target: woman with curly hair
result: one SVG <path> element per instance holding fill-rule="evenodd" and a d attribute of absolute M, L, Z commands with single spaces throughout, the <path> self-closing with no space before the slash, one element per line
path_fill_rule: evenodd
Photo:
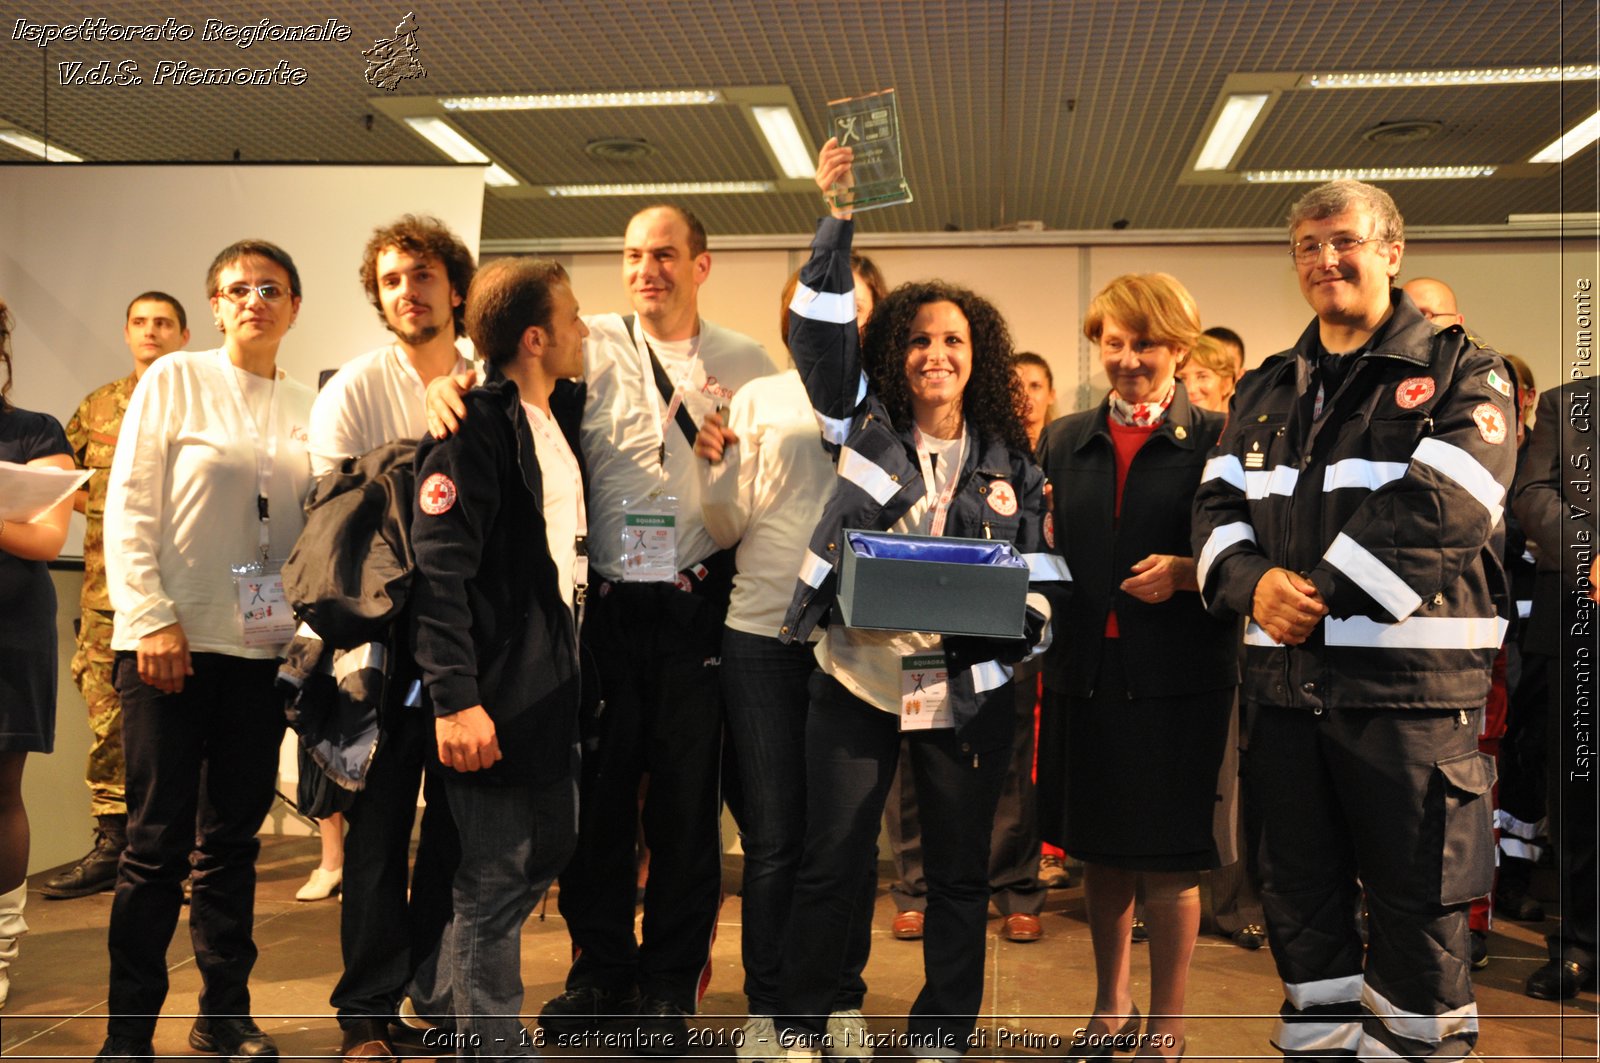
<path fill-rule="evenodd" d="M 789 923 L 779 987 L 777 1026 L 789 1059 L 816 1059 L 853 930 L 873 914 L 853 887 L 875 860 L 877 828 L 905 735 L 921 809 L 928 894 L 924 946 L 925 983 L 910 1011 L 905 1046 L 918 1058 L 955 1058 L 964 1054 L 983 993 L 990 829 L 1008 764 L 1014 713 L 1010 665 L 1030 655 L 1047 630 L 1050 596 L 1064 589 L 1065 567 L 1044 548 L 1044 477 L 1030 459 L 1006 324 L 990 303 L 966 289 L 934 281 L 903 285 L 884 298 L 858 335 L 850 267 L 851 211 L 838 207 L 821 223 L 791 307 L 790 348 L 829 448 L 837 454 L 834 491 L 813 536 L 780 637 L 802 641 L 821 626 L 806 722 L 806 836 Z M 1030 564 L 1028 636 L 1012 640 L 847 627 L 833 606 L 845 528 L 1011 541 Z M 830 139 L 821 151 L 816 183 L 825 190 L 850 181 L 853 153 Z M 833 1038 L 829 1055 L 867 1055 L 871 1050 Z M 945 694 L 923 697 L 942 678 Z M 928 679 L 919 696 L 909 677 Z"/>

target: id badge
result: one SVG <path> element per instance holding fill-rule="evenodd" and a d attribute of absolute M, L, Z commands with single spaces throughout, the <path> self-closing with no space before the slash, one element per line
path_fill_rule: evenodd
<path fill-rule="evenodd" d="M 293 613 L 287 602 L 281 572 L 282 560 L 236 564 L 232 569 L 238 597 L 243 644 L 248 648 L 281 651 L 293 636 L 297 626 Z"/>
<path fill-rule="evenodd" d="M 624 516 L 621 557 L 623 582 L 663 582 L 675 580 L 678 570 L 676 561 L 678 500 L 672 496 L 654 493 L 640 500 L 623 503 Z"/>
<path fill-rule="evenodd" d="M 900 731 L 930 730 L 953 727 L 953 720 L 948 698 L 948 673 L 943 652 L 909 655 L 901 657 L 901 698 Z"/>

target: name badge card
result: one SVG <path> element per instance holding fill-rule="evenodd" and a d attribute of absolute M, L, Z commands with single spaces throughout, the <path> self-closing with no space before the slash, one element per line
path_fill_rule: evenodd
<path fill-rule="evenodd" d="M 676 557 L 678 504 L 676 497 L 654 494 L 636 502 L 624 503 L 624 520 L 621 556 L 623 582 L 651 582 L 674 581 L 678 573 Z"/>
<path fill-rule="evenodd" d="M 243 643 L 248 648 L 262 648 L 280 651 L 293 636 L 298 624 L 286 599 L 281 571 L 282 561 L 267 561 L 233 566 L 233 571 L 238 597 Z"/>
<path fill-rule="evenodd" d="M 930 730 L 953 727 L 953 720 L 948 698 L 948 673 L 943 652 L 907 655 L 901 658 L 901 698 L 900 731 Z"/>

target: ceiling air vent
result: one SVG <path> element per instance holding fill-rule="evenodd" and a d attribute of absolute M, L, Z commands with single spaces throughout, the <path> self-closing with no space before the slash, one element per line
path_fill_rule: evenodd
<path fill-rule="evenodd" d="M 1363 131 L 1361 137 L 1370 143 L 1382 145 L 1407 144 L 1432 138 L 1443 129 L 1443 122 L 1428 120 L 1399 120 L 1381 122 Z"/>
<path fill-rule="evenodd" d="M 588 141 L 584 150 L 590 156 L 612 162 L 634 162 L 643 160 L 656 154 L 656 150 L 647 140 L 625 137 L 607 137 Z"/>

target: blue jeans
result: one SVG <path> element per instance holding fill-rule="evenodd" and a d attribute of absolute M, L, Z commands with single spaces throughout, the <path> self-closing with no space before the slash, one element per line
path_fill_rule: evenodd
<path fill-rule="evenodd" d="M 783 943 L 804 842 L 806 795 L 805 733 L 810 695 L 807 683 L 816 666 L 813 646 L 804 643 L 786 644 L 777 639 L 749 634 L 730 628 L 724 629 L 721 671 L 726 715 L 741 797 L 736 810 L 744 859 L 742 891 L 742 953 L 749 1012 L 758 1015 L 775 1015 Z M 831 1011 L 861 1008 L 866 988 L 861 975 L 869 954 L 871 924 L 869 919 L 851 924 L 841 981 Z M 871 912 L 877 877 L 875 862 L 862 877 L 859 905 Z"/>
<path fill-rule="evenodd" d="M 897 716 L 866 704 L 821 671 L 813 674 L 806 734 L 807 787 L 806 842 L 796 884 L 780 985 L 779 1035 L 814 1043 L 834 999 L 850 941 L 861 923 L 871 923 L 872 908 L 863 905 L 858 886 L 863 868 L 874 863 L 876 836 L 902 743 Z M 912 1057 L 954 1059 L 964 1054 L 981 1004 L 986 953 L 990 833 L 1009 762 L 1005 749 L 975 756 L 950 729 L 909 733 L 911 764 L 923 815 L 923 841 L 928 890 L 924 945 L 924 984 L 911 1009 L 907 1025 Z"/>
<path fill-rule="evenodd" d="M 576 841 L 576 781 L 567 778 L 544 786 L 498 786 L 467 781 L 448 775 L 445 780 L 449 806 L 460 836 L 461 859 L 453 885 L 454 917 L 441 942 L 441 956 L 448 956 L 458 1039 L 459 1058 L 534 1058 L 539 1056 L 520 1021 L 524 995 L 521 968 L 521 929 L 537 902 L 568 861 Z"/>

